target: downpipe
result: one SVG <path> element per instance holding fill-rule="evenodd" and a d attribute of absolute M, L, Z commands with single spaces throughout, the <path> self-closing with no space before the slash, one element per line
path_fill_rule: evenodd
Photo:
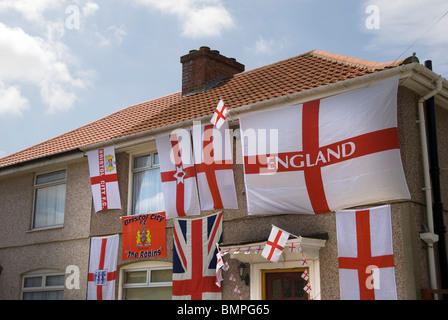
<path fill-rule="evenodd" d="M 437 288 L 436 269 L 435 264 L 434 243 L 438 241 L 438 235 L 434 233 L 433 211 L 432 204 L 432 191 L 430 175 L 429 157 L 428 152 L 425 115 L 424 108 L 424 102 L 438 93 L 442 88 L 442 83 L 443 79 L 440 75 L 435 82 L 436 88 L 423 97 L 418 102 L 418 107 L 419 119 L 418 121 L 420 129 L 422 154 L 424 177 L 424 189 L 426 201 L 427 220 L 428 232 L 420 234 L 420 238 L 428 245 L 428 253 L 430 276 L 431 289 L 436 290 Z"/>

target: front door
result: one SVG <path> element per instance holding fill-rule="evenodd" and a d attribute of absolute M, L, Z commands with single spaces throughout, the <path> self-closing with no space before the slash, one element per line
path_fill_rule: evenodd
<path fill-rule="evenodd" d="M 305 268 L 295 269 L 281 270 L 277 269 L 273 270 L 263 270 L 263 284 L 264 282 L 263 298 L 267 300 L 308 300 L 308 295 L 303 289 L 307 283 L 301 276 L 306 269 Z"/>

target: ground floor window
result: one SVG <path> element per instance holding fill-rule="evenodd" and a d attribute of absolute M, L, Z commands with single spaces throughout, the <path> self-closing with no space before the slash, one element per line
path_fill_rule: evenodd
<path fill-rule="evenodd" d="M 145 262 L 127 266 L 122 270 L 121 285 L 121 300 L 172 300 L 172 264 L 156 262 Z"/>
<path fill-rule="evenodd" d="M 52 271 L 41 271 L 39 272 L 35 272 L 24 275 L 22 279 L 22 300 L 63 300 L 65 277 L 65 273 L 61 273 Z"/>

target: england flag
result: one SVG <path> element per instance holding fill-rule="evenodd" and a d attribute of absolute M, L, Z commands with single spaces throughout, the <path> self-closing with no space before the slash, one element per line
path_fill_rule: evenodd
<path fill-rule="evenodd" d="M 397 116 L 397 101 L 398 77 L 394 77 L 355 91 L 301 104 L 241 114 L 240 121 L 242 140 L 247 203 L 249 214 L 286 214 L 290 213 L 319 214 L 355 206 L 398 199 L 410 199 L 402 165 L 398 139 Z"/>

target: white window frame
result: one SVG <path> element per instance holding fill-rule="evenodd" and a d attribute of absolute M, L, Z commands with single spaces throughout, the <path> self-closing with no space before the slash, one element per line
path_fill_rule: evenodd
<path fill-rule="evenodd" d="M 64 292 L 65 284 L 65 273 L 61 271 L 47 270 L 38 271 L 27 273 L 22 276 L 21 297 L 22 301 L 25 293 L 43 292 L 56 291 L 60 291 Z M 46 286 L 46 278 L 51 276 L 64 276 L 64 284 L 57 286 Z M 41 279 L 41 285 L 34 287 L 29 287 L 25 288 L 25 283 L 26 279 L 31 278 L 38 278 L 39 276 Z"/>
<path fill-rule="evenodd" d="M 124 289 L 129 288 L 142 288 L 151 287 L 155 288 L 160 287 L 172 287 L 172 281 L 166 282 L 158 282 L 152 283 L 150 282 L 152 270 L 162 270 L 173 269 L 173 265 L 169 262 L 157 261 L 146 261 L 142 262 L 139 262 L 128 265 L 121 268 L 120 273 L 119 289 L 118 296 L 118 300 L 123 300 L 123 293 Z M 125 284 L 125 272 L 136 272 L 138 271 L 147 271 L 146 281 L 145 283 Z"/>
<path fill-rule="evenodd" d="M 160 168 L 160 157 L 159 160 L 159 164 L 153 164 L 154 155 L 159 153 L 156 148 L 152 148 L 145 152 L 137 152 L 130 154 L 129 159 L 129 174 L 128 197 L 128 215 L 136 215 L 133 210 L 134 205 L 133 200 L 134 202 L 134 173 L 141 172 L 148 170 L 151 170 L 156 168 Z M 134 169 L 134 160 L 139 157 L 151 155 L 151 166 L 144 167 L 142 168 Z"/>
<path fill-rule="evenodd" d="M 37 194 L 37 190 L 58 185 L 67 184 L 67 168 L 61 168 L 59 169 L 37 173 L 34 175 L 33 192 L 33 201 L 31 225 L 31 231 L 36 230 L 41 230 L 57 228 L 63 227 L 64 222 L 65 218 L 65 213 L 66 207 L 65 209 L 67 193 L 65 194 L 64 203 L 64 215 L 62 223 L 49 226 L 35 227 L 36 209 Z M 59 180 L 50 182 L 37 184 L 38 177 L 44 175 L 52 173 L 60 172 L 60 171 L 64 171 L 65 175 L 64 179 Z"/>

